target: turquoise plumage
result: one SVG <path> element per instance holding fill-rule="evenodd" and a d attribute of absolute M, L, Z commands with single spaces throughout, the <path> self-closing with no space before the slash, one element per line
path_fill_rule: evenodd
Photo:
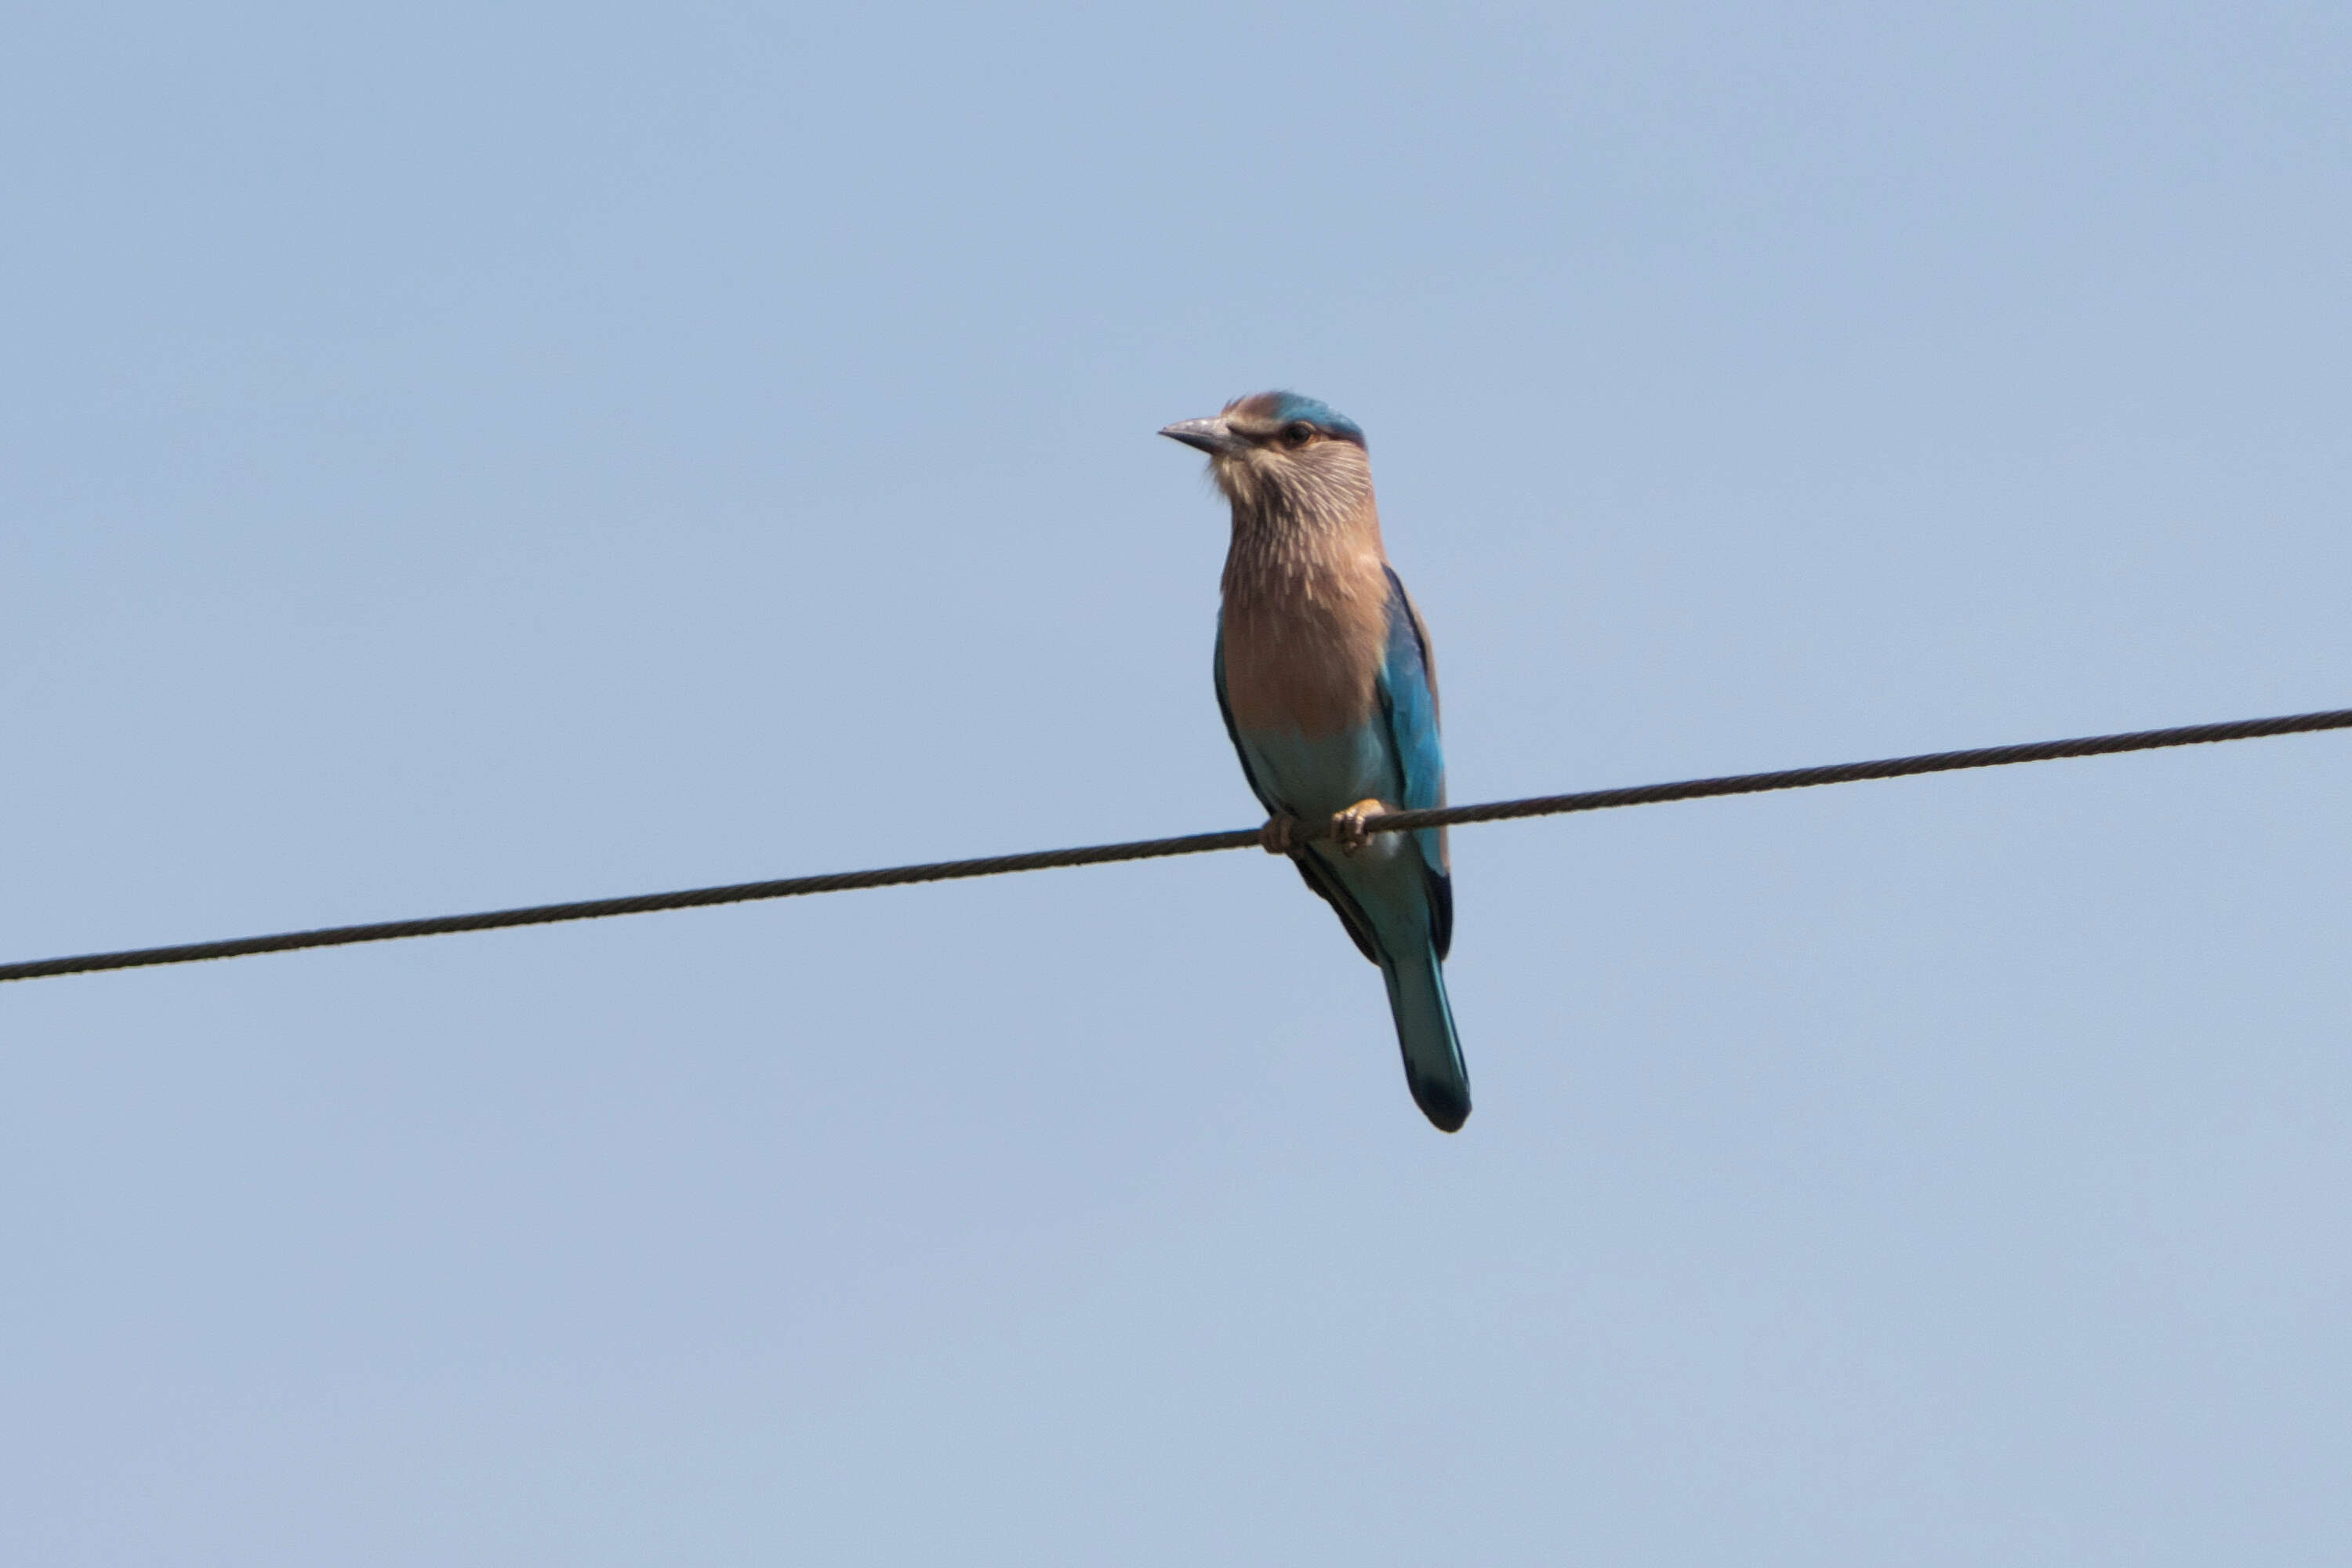
<path fill-rule="evenodd" d="M 1444 797 L 1436 687 L 1425 627 L 1383 554 L 1361 430 L 1322 404 L 1276 392 L 1238 400 L 1215 417 L 1171 425 L 1163 433 L 1210 453 L 1213 476 L 1233 505 L 1234 540 L 1225 572 L 1214 671 L 1219 704 L 1249 784 L 1269 814 L 1266 847 L 1287 855 L 1385 978 L 1409 1087 L 1426 1117 L 1444 1131 L 1457 1131 L 1470 1113 L 1469 1088 L 1441 968 L 1451 943 L 1452 889 L 1443 830 L 1371 835 L 1362 824 L 1383 811 L 1436 806 Z M 1298 843 L 1297 825 L 1332 823 L 1331 837 Z"/>

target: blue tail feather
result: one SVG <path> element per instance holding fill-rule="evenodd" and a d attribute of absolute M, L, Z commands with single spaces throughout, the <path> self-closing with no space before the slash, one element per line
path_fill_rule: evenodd
<path fill-rule="evenodd" d="M 1455 1131 L 1466 1121 L 1472 1109 L 1469 1084 L 1446 994 L 1441 964 L 1433 949 L 1424 942 L 1416 951 L 1381 961 L 1410 1091 L 1430 1121 L 1444 1131 Z"/>

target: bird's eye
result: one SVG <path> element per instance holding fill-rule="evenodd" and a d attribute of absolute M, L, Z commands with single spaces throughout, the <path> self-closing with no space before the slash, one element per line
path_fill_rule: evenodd
<path fill-rule="evenodd" d="M 1282 436 L 1285 444 L 1294 448 L 1303 447 L 1313 439 L 1316 433 L 1313 425 L 1304 421 L 1295 421 L 1285 427 Z"/>

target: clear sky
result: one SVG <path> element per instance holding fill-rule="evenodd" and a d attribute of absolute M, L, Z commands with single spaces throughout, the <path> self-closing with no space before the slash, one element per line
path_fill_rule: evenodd
<path fill-rule="evenodd" d="M 1458 801 L 2352 704 L 2352 14 L 2339 4 L 952 7 L 109 5 L 17 5 L 1 26 L 0 960 L 1255 824 L 1208 685 L 1223 513 L 1161 425 L 1274 384 L 1322 396 L 1368 430 L 1392 556 L 1428 616 L 1444 676 Z M 1249 853 L 0 988 L 0 1556 L 20 1563 L 2136 1563 L 2320 1561 L 2352 1533 L 2352 739 L 2334 735 L 1458 831 L 1453 989 L 1479 1108 L 1460 1137 L 1433 1133 L 1405 1096 L 1377 976 L 1286 868 Z"/>

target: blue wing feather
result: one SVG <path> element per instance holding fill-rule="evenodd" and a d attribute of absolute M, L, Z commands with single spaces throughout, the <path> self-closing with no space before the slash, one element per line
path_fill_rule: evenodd
<path fill-rule="evenodd" d="M 1401 804 L 1409 810 L 1433 809 L 1444 804 L 1444 764 L 1433 664 L 1420 624 L 1400 579 L 1387 568 L 1389 585 L 1387 652 L 1378 688 L 1402 790 Z M 1414 834 L 1427 874 L 1433 945 L 1441 959 L 1450 951 L 1452 904 L 1448 863 L 1442 829 L 1423 829 Z"/>

